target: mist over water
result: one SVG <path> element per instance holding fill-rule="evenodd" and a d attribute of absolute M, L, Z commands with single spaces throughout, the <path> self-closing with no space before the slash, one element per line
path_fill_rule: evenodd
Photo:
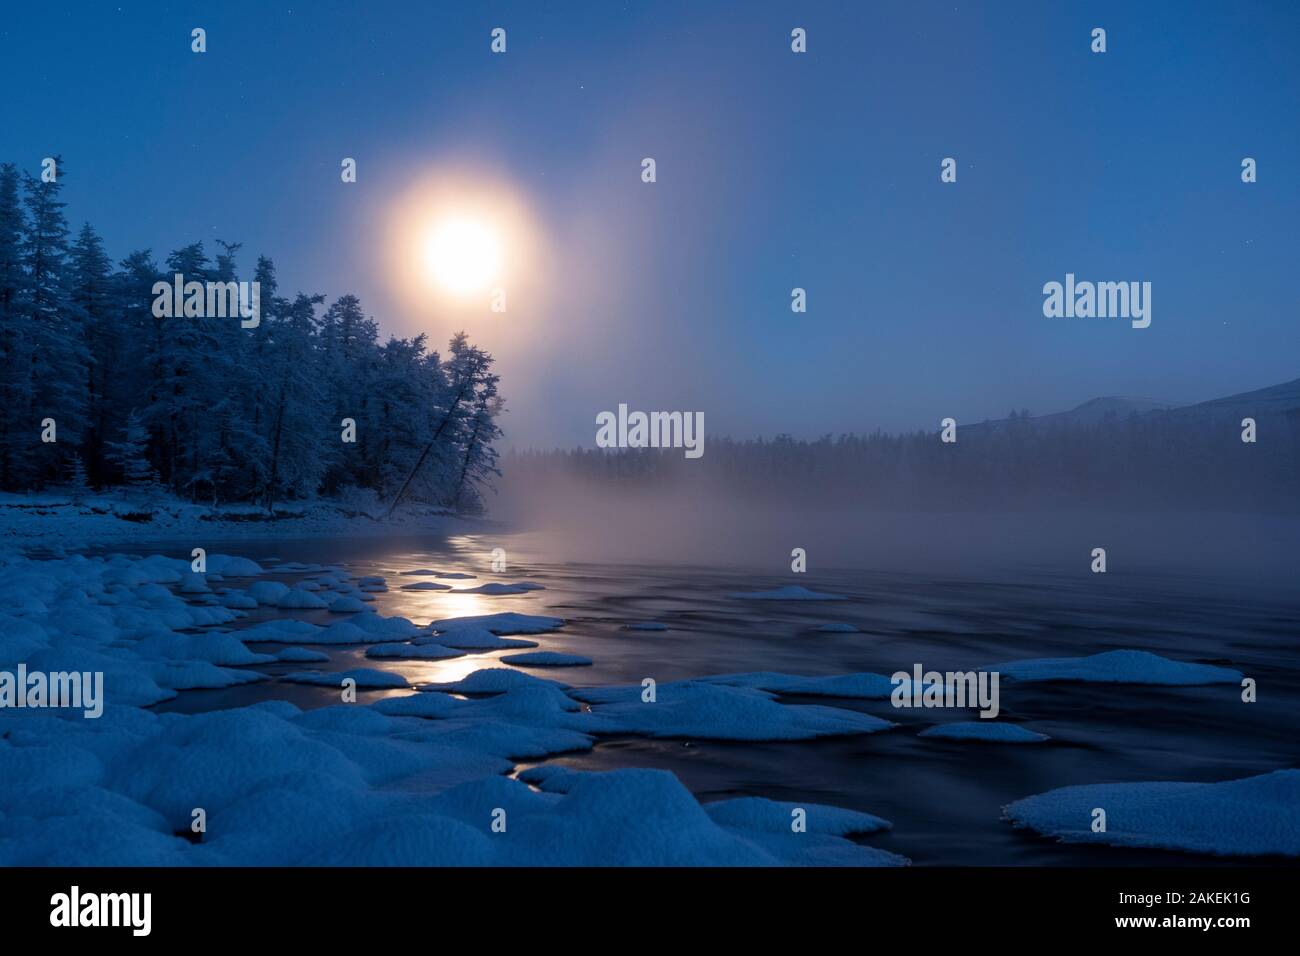
<path fill-rule="evenodd" d="M 819 570 L 846 569 L 998 578 L 1024 570 L 1088 576 L 1092 549 L 1106 548 L 1109 576 L 1230 582 L 1234 586 L 1285 587 L 1296 583 L 1294 556 L 1300 543 L 1300 516 L 1223 511 L 1154 511 L 1126 506 L 1062 508 L 1027 503 L 1014 511 L 891 510 L 754 500 L 736 496 L 714 483 L 700 482 L 619 487 L 574 476 L 516 477 L 507 472 L 499 496 L 491 502 L 491 516 L 513 531 L 529 533 L 547 560 L 712 566 L 815 581 Z M 790 573 L 790 551 L 798 546 L 808 552 L 808 574 Z"/>

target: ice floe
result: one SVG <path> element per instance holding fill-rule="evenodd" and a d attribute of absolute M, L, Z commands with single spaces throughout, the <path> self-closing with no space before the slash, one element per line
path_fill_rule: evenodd
<path fill-rule="evenodd" d="M 462 594 L 484 594 L 494 596 L 504 596 L 521 594 L 536 590 L 541 590 L 545 587 L 538 583 L 524 581 L 510 584 L 494 582 L 485 584 L 476 587 L 458 589 L 453 593 Z"/>
<path fill-rule="evenodd" d="M 622 732 L 661 737 L 687 737 L 724 740 L 798 740 L 829 736 L 871 733 L 893 726 L 891 722 L 853 711 L 817 705 L 789 705 L 776 702 L 773 694 L 747 687 L 695 681 L 659 683 L 653 700 L 647 700 L 642 685 L 595 688 L 576 688 L 570 691 L 572 696 L 592 704 L 593 713 L 613 723 Z"/>
<path fill-rule="evenodd" d="M 1072 843 L 1094 843 L 1167 849 L 1227 856 L 1300 856 L 1300 770 L 1286 769 L 1242 779 L 1213 783 L 1146 782 L 1069 786 L 1016 801 L 1005 807 L 1004 816 L 1015 825 Z M 1098 808 L 1105 813 L 1105 832 L 1092 831 Z"/>
<path fill-rule="evenodd" d="M 315 594 L 300 587 L 289 591 L 280 597 L 276 602 L 276 606 L 281 609 L 323 609 L 327 607 L 327 603 Z"/>
<path fill-rule="evenodd" d="M 563 619 L 554 617 L 522 614 L 514 612 L 500 612 L 502 613 L 460 617 L 433 621 L 429 626 L 434 631 L 442 632 L 463 627 L 481 627 L 499 635 L 538 634 L 558 629 L 564 623 Z"/>
<path fill-rule="evenodd" d="M 483 627 L 466 626 L 452 628 L 427 638 L 416 638 L 414 643 L 421 643 L 425 641 L 435 642 L 448 647 L 470 650 L 512 649 L 537 647 L 539 643 L 527 639 L 502 637 Z"/>
<path fill-rule="evenodd" d="M 1179 662 L 1146 652 L 1134 650 L 1118 650 L 1083 657 L 1034 659 L 989 665 L 981 670 L 1000 673 L 1004 677 L 1019 681 L 1070 681 L 1184 686 L 1223 683 L 1240 684 L 1243 675 L 1236 670 L 1204 664 Z"/>

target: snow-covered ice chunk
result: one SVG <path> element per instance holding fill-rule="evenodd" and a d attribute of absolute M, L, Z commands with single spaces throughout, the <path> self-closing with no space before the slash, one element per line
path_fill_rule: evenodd
<path fill-rule="evenodd" d="M 590 666 L 594 662 L 589 658 L 579 655 L 548 651 L 539 651 L 508 655 L 501 658 L 503 662 L 516 666 L 535 667 L 553 667 Z"/>
<path fill-rule="evenodd" d="M 1036 743 L 1051 739 L 1046 735 L 1034 732 L 1016 724 L 986 720 L 957 722 L 938 725 L 922 731 L 918 736 L 951 740 L 1008 743 Z"/>
<path fill-rule="evenodd" d="M 444 591 L 451 590 L 451 586 L 435 582 L 423 581 L 405 585 L 400 589 L 408 591 Z"/>
<path fill-rule="evenodd" d="M 196 660 L 180 661 L 161 661 L 151 668 L 155 682 L 161 687 L 179 690 L 224 688 L 268 679 L 267 675 L 253 671 L 220 667 L 205 661 Z"/>
<path fill-rule="evenodd" d="M 793 811 L 800 809 L 805 811 L 806 832 L 843 836 L 881 831 L 892 828 L 890 822 L 874 815 L 842 808 L 812 803 L 779 802 L 757 797 L 741 797 L 704 804 L 704 808 L 711 818 L 721 824 L 740 829 L 790 833 Z"/>
<path fill-rule="evenodd" d="M 737 599 L 760 600 L 795 600 L 818 601 L 831 601 L 846 600 L 843 596 L 813 591 L 798 585 L 790 585 L 766 591 L 732 593 L 728 596 Z"/>
<path fill-rule="evenodd" d="M 267 573 L 260 565 L 250 559 L 241 557 L 221 554 L 209 554 L 206 559 L 206 566 L 209 571 L 225 577 L 253 577 Z"/>
<path fill-rule="evenodd" d="M 353 613 L 367 610 L 365 603 L 358 598 L 345 595 L 337 598 L 328 605 L 328 610 L 332 613 Z"/>
<path fill-rule="evenodd" d="M 427 692 L 398 697 L 388 697 L 376 702 L 372 705 L 374 709 L 391 716 L 407 716 L 425 718 L 441 718 L 450 716 L 463 702 L 447 694 L 432 692 Z"/>
<path fill-rule="evenodd" d="M 191 595 L 206 594 L 210 592 L 210 589 L 203 574 L 192 572 L 187 572 L 183 574 L 179 589 L 182 594 Z"/>
<path fill-rule="evenodd" d="M 237 632 L 237 636 L 244 642 L 317 643 L 329 643 L 319 639 L 325 629 L 311 623 L 292 619 L 275 619 L 256 624 Z"/>
<path fill-rule="evenodd" d="M 660 737 L 685 737 L 725 740 L 800 740 L 828 736 L 870 733 L 893 726 L 890 722 L 862 713 L 819 705 L 787 705 L 776 702 L 770 694 L 759 690 L 693 681 L 659 683 L 654 702 L 643 702 L 641 685 L 610 688 L 581 688 L 570 691 L 576 698 L 594 703 L 592 712 L 617 726 L 620 732 Z"/>
<path fill-rule="evenodd" d="M 269 606 L 275 606 L 279 600 L 290 592 L 290 588 L 282 583 L 273 581 L 258 581 L 248 587 L 245 592 L 260 605 Z"/>
<path fill-rule="evenodd" d="M 1235 670 L 1204 664 L 1179 662 L 1146 652 L 1134 650 L 1118 650 L 1083 657 L 1032 659 L 985 666 L 982 670 L 999 672 L 1002 676 L 1019 681 L 1070 681 L 1185 686 L 1224 683 L 1240 684 L 1243 675 Z"/>
<path fill-rule="evenodd" d="M 501 694 L 522 687 L 544 685 L 564 689 L 567 685 L 551 680 L 540 678 L 513 669 L 493 667 L 476 670 L 459 681 L 426 684 L 422 686 L 421 690 L 477 695 L 482 694 Z"/>
<path fill-rule="evenodd" d="M 281 596 L 276 603 L 276 607 L 283 609 L 323 609 L 327 607 L 326 602 L 314 594 L 299 587 Z"/>
<path fill-rule="evenodd" d="M 135 643 L 132 648 L 136 654 L 148 659 L 187 660 L 199 660 L 222 666 L 235 666 L 267 663 L 274 659 L 271 655 L 255 653 L 249 650 L 237 636 L 229 633 L 206 632 L 195 634 L 158 633 L 146 636 Z"/>
<path fill-rule="evenodd" d="M 462 627 L 481 627 L 499 635 L 532 634 L 543 633 L 557 629 L 563 625 L 564 619 L 546 616 L 521 614 L 514 612 L 503 612 L 499 613 L 437 620 L 430 623 L 430 628 L 436 631 L 442 632 Z"/>
<path fill-rule="evenodd" d="M 1288 769 L 1220 783 L 1149 782 L 1068 786 L 1016 801 L 1005 807 L 1004 816 L 1014 824 L 1069 843 L 1092 843 L 1159 848 L 1228 856 L 1300 856 L 1300 770 Z M 1092 832 L 1093 809 L 1105 809 L 1106 832 Z"/>
<path fill-rule="evenodd" d="M 305 564 L 297 562 L 286 562 L 277 565 L 269 570 L 267 573 L 280 574 L 284 573 L 303 574 L 315 573 L 328 570 L 319 564 Z"/>
<path fill-rule="evenodd" d="M 509 638 L 501 637 L 491 631 L 481 627 L 457 627 L 439 633 L 435 636 L 414 639 L 416 644 L 426 641 L 435 642 L 448 647 L 470 650 L 481 650 L 531 648 L 539 646 L 537 642 L 520 638 Z"/>
<path fill-rule="evenodd" d="M 505 583 L 493 582 L 470 588 L 457 589 L 454 593 L 461 594 L 484 594 L 494 596 L 505 596 L 526 593 L 530 591 L 545 589 L 543 585 L 533 582 L 524 581 L 515 583 Z"/>
<path fill-rule="evenodd" d="M 258 602 L 250 595 L 238 590 L 230 589 L 223 589 L 218 596 L 221 605 L 228 608 L 243 610 L 252 610 L 258 608 Z"/>

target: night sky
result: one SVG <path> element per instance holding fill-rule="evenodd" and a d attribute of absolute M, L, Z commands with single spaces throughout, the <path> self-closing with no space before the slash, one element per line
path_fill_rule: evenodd
<path fill-rule="evenodd" d="M 1047 414 L 1104 394 L 1190 402 L 1273 384 L 1298 376 L 1300 239 L 1300 6 L 1292 3 L 612 3 L 373 3 L 6 4 L 0 23 L 0 158 L 37 174 L 43 156 L 62 154 L 70 223 L 92 222 L 116 259 L 145 246 L 159 258 L 194 239 L 242 241 L 245 278 L 259 252 L 275 258 L 283 292 L 356 293 L 387 334 L 426 332 L 438 346 L 459 326 L 500 358 L 508 445 L 593 444 L 595 413 L 618 406 L 704 411 L 710 436 L 936 428 L 944 415 L 972 422 L 1020 408 Z M 536 295 L 514 295 L 507 311 L 414 308 L 385 272 L 386 214 L 416 181 L 452 169 L 508 186 L 527 206 L 538 230 Z M 1138 331 L 1122 320 L 1044 318 L 1042 286 L 1070 271 L 1081 279 L 1152 282 L 1152 327 Z M 358 183 L 340 183 L 341 158 L 357 158 Z M 807 288 L 808 313 L 790 312 L 790 289 Z M 489 52 L 491 28 L 507 29 L 507 53 Z M 207 29 L 208 53 L 191 53 L 190 29 Z M 791 28 L 807 29 L 808 53 L 791 53 Z M 958 182 L 940 183 L 940 160 L 957 159 Z M 1090 30 L 1106 28 L 1108 52 L 1092 54 Z M 1242 184 L 1240 163 L 1256 158 L 1259 182 Z M 644 156 L 657 159 L 657 183 L 640 181 Z"/>

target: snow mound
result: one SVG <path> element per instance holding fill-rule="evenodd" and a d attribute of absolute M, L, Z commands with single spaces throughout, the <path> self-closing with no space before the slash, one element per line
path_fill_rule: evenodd
<path fill-rule="evenodd" d="M 258 608 L 258 602 L 250 595 L 238 590 L 230 589 L 224 589 L 219 593 L 218 598 L 221 605 L 228 608 L 242 610 L 252 610 Z"/>
<path fill-rule="evenodd" d="M 1015 826 L 1028 828 L 1068 843 L 1096 843 L 1177 850 L 1227 856 L 1300 856 L 1300 770 L 1288 769 L 1242 779 L 1216 783 L 1186 783 L 1164 782 L 1083 785 L 1061 788 L 1011 803 L 1003 813 Z M 1106 811 L 1106 832 L 1094 833 L 1091 829 L 1095 807 Z"/>
<path fill-rule="evenodd" d="M 478 627 L 457 627 L 437 634 L 436 637 L 416 638 L 416 644 L 426 640 L 435 642 L 453 648 L 480 650 L 530 648 L 539 646 L 537 642 L 519 638 L 503 638 L 484 628 Z"/>
<path fill-rule="evenodd" d="M 290 593 L 290 588 L 282 583 L 273 581 L 258 581 L 248 587 L 245 592 L 260 605 L 269 606 L 276 606 L 279 600 Z"/>
<path fill-rule="evenodd" d="M 982 670 L 999 672 L 1002 676 L 1021 681 L 1070 681 L 1185 686 L 1224 683 L 1240 684 L 1243 676 L 1239 671 L 1208 665 L 1175 661 L 1148 652 L 1132 650 L 1118 650 L 1084 657 L 1033 659 L 986 666 Z"/>
<path fill-rule="evenodd" d="M 361 599 L 351 596 L 345 595 L 337 598 L 328 605 L 328 610 L 332 613 L 352 613 L 361 612 L 367 610 L 366 604 Z"/>
<path fill-rule="evenodd" d="M 257 562 L 246 558 L 221 554 L 211 554 L 206 557 L 206 566 L 208 571 L 224 577 L 254 577 L 267 573 Z"/>
<path fill-rule="evenodd" d="M 403 585 L 401 589 L 407 591 L 444 591 L 451 590 L 451 586 L 435 582 L 420 582 L 416 583 Z"/>
<path fill-rule="evenodd" d="M 569 686 L 552 680 L 540 678 L 512 669 L 495 667 L 478 670 L 458 681 L 426 684 L 419 689 L 423 690 L 475 695 L 486 695 L 501 694 L 515 689 L 539 686 L 547 686 L 565 690 Z"/>
<path fill-rule="evenodd" d="M 323 609 L 327 607 L 326 602 L 311 592 L 300 587 L 290 591 L 279 598 L 276 603 L 276 607 L 283 609 Z"/>
<path fill-rule="evenodd" d="M 641 685 L 612 688 L 580 688 L 570 692 L 579 699 L 593 703 L 593 713 L 615 726 L 618 732 L 660 737 L 688 737 L 702 739 L 763 741 L 811 739 L 821 737 L 871 733 L 894 725 L 888 721 L 852 711 L 817 705 L 786 705 L 775 702 L 772 695 L 760 690 L 694 681 L 659 684 L 654 702 L 643 701 Z"/>
<path fill-rule="evenodd" d="M 892 824 L 888 821 L 870 814 L 831 806 L 809 803 L 779 802 L 757 797 L 742 797 L 705 804 L 704 809 L 714 821 L 734 828 L 783 833 L 790 832 L 795 810 L 804 809 L 807 832 L 829 834 L 840 836 L 875 832 L 890 829 Z"/>
<path fill-rule="evenodd" d="M 456 589 L 455 594 L 483 594 L 495 596 L 505 596 L 526 593 L 530 591 L 544 589 L 543 585 L 527 581 L 510 584 L 493 582 L 470 588 Z"/>
<path fill-rule="evenodd" d="M 499 635 L 538 634 L 558 629 L 564 622 L 562 618 L 534 615 L 528 615 L 511 612 L 461 617 L 433 621 L 429 626 L 434 631 L 442 632 L 463 627 L 480 627 Z"/>

